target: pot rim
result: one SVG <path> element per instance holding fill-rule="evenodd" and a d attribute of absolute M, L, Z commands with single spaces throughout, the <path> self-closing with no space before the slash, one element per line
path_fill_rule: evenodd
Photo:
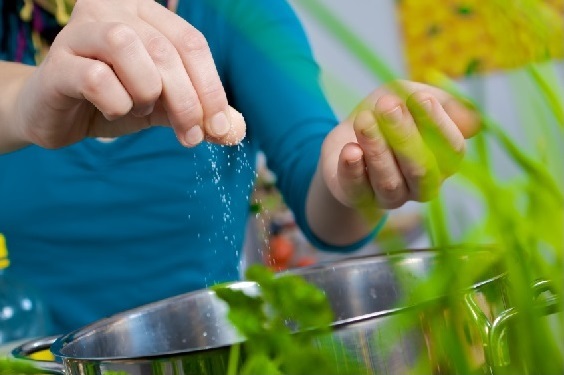
<path fill-rule="evenodd" d="M 188 298 L 192 295 L 215 295 L 214 291 L 208 288 L 178 295 L 150 303 L 106 317 L 66 334 L 59 336 L 50 347 L 50 351 L 58 358 L 65 360 L 71 360 L 101 362 L 117 362 L 131 360 L 139 361 L 173 357 L 213 350 L 220 350 L 244 342 L 243 337 L 228 344 L 218 345 L 212 345 L 147 355 L 135 356 L 89 357 L 64 354 L 63 349 L 81 337 L 92 335 L 99 329 L 125 318 L 147 313 L 154 309 L 160 308 L 164 304 L 174 303 L 175 300 L 182 300 Z M 331 268 L 344 267 L 361 262 L 377 262 L 396 257 L 425 254 L 433 255 L 446 250 L 464 251 L 464 255 L 496 251 L 496 246 L 486 245 L 475 246 L 455 245 L 441 248 L 423 248 L 409 249 L 385 253 L 373 254 L 366 256 L 353 256 L 335 261 L 329 261 L 298 269 L 280 272 L 279 275 L 291 274 L 296 275 L 302 275 L 307 273 Z M 415 304 L 381 310 L 349 318 L 338 319 L 329 325 L 335 331 L 342 329 L 349 325 L 396 314 L 439 300 L 445 296 L 439 296 Z M 503 278 L 506 274 L 501 272 L 488 277 L 461 290 L 460 293 L 467 293 Z M 231 288 L 248 290 L 252 288 L 256 288 L 258 284 L 252 281 L 235 281 L 224 284 Z"/>

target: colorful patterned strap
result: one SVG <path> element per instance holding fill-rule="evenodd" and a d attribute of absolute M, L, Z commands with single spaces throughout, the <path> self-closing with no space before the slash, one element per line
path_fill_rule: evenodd
<path fill-rule="evenodd" d="M 0 0 L 0 59 L 21 62 L 38 64 L 42 61 L 49 46 L 61 29 L 68 21 L 76 0 Z M 156 0 L 162 5 L 167 6 L 167 0 Z"/>

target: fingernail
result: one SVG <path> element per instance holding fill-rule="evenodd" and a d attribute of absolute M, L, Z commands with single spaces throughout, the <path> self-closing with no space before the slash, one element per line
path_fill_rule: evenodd
<path fill-rule="evenodd" d="M 191 128 L 186 132 L 185 139 L 186 143 L 190 146 L 195 146 L 202 142 L 204 135 L 202 130 L 200 126 L 196 125 Z"/>
<path fill-rule="evenodd" d="M 388 122 L 398 122 L 402 120 L 403 114 L 402 110 L 400 106 L 398 106 L 393 109 L 389 111 L 384 113 L 383 116 Z"/>
<path fill-rule="evenodd" d="M 432 103 L 430 99 L 427 99 L 420 103 L 420 105 L 425 111 L 429 112 L 431 111 L 433 107 Z"/>
<path fill-rule="evenodd" d="M 222 137 L 228 134 L 231 127 L 231 125 L 224 112 L 220 112 L 212 117 L 210 125 L 211 127 L 212 135 L 216 137 Z"/>

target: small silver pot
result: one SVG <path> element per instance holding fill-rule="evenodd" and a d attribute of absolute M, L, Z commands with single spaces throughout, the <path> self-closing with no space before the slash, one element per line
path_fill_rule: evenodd
<path fill-rule="evenodd" d="M 489 342 L 491 322 L 511 308 L 507 301 L 503 274 L 490 270 L 455 296 L 464 314 L 455 323 L 449 318 L 449 306 L 438 302 L 445 296 L 426 296 L 424 300 L 411 304 L 406 297 L 417 284 L 428 276 L 439 264 L 440 252 L 433 250 L 412 250 L 408 252 L 348 259 L 291 271 L 302 276 L 325 292 L 336 316 L 332 332 L 328 337 L 320 338 L 319 345 L 328 345 L 334 348 L 336 353 L 346 354 L 338 369 L 338 373 L 351 374 L 352 368 L 347 363 L 358 362 L 370 373 L 405 374 L 424 357 L 423 370 L 427 373 L 450 373 L 452 369 L 441 358 L 441 348 L 433 347 L 428 338 L 431 318 L 444 315 L 444 327 L 464 331 L 466 339 L 463 345 L 469 362 L 478 372 L 487 373 L 493 364 Z M 36 362 L 37 366 L 47 372 L 70 375 L 116 374 L 151 375 L 226 374 L 230 346 L 244 340 L 226 319 L 227 306 L 210 290 L 205 289 L 156 302 L 99 321 L 64 336 L 33 341 L 16 348 L 13 353 L 15 357 L 25 357 L 34 352 L 48 348 L 61 362 Z M 487 263 L 491 258 L 489 249 L 467 250 L 453 249 L 458 267 L 482 259 Z M 418 324 L 404 326 L 390 321 L 406 314 L 417 314 Z M 234 282 L 230 287 L 244 290 L 249 293 L 258 293 L 257 285 L 252 282 Z"/>

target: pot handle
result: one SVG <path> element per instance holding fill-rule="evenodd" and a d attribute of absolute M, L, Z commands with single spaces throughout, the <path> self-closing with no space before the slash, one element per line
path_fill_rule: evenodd
<path fill-rule="evenodd" d="M 490 338 L 491 350 L 492 355 L 495 360 L 494 365 L 500 367 L 509 365 L 506 340 L 506 330 L 508 323 L 518 315 L 519 311 L 512 307 L 505 311 L 497 317 L 491 325 L 489 334 Z M 536 299 L 534 308 L 538 310 L 543 315 L 550 315 L 559 312 L 559 296 L 556 295 L 550 281 L 546 280 L 539 280 L 533 284 L 533 292 Z M 540 295 L 545 292 L 550 292 L 553 294 L 540 300 Z"/>
<path fill-rule="evenodd" d="M 49 349 L 54 342 L 60 337 L 58 336 L 49 336 L 46 337 L 35 339 L 22 344 L 12 350 L 12 355 L 16 358 L 23 360 L 30 361 L 33 366 L 46 373 L 64 375 L 64 366 L 58 362 L 50 361 L 46 361 L 34 360 L 27 357 L 32 354 L 40 351 Z"/>
<path fill-rule="evenodd" d="M 472 292 L 464 295 L 464 301 L 466 305 L 467 311 L 470 315 L 473 322 L 478 327 L 481 338 L 484 351 L 485 361 L 487 363 L 492 363 L 492 354 L 490 346 L 490 340 L 491 324 L 488 318 L 481 309 L 473 298 Z"/>
<path fill-rule="evenodd" d="M 464 301 L 468 311 L 474 322 L 478 327 L 482 338 L 486 362 L 496 367 L 501 367 L 509 365 L 506 340 L 506 331 L 507 325 L 518 313 L 518 309 L 511 307 L 504 311 L 491 323 L 482 310 L 474 300 L 471 293 L 464 295 Z M 549 280 L 539 280 L 532 285 L 533 292 L 536 298 L 535 307 L 542 315 L 549 315 L 559 311 L 559 303 L 558 296 L 556 296 Z M 539 299 L 540 295 L 545 292 L 553 292 L 551 296 L 541 300 Z"/>

